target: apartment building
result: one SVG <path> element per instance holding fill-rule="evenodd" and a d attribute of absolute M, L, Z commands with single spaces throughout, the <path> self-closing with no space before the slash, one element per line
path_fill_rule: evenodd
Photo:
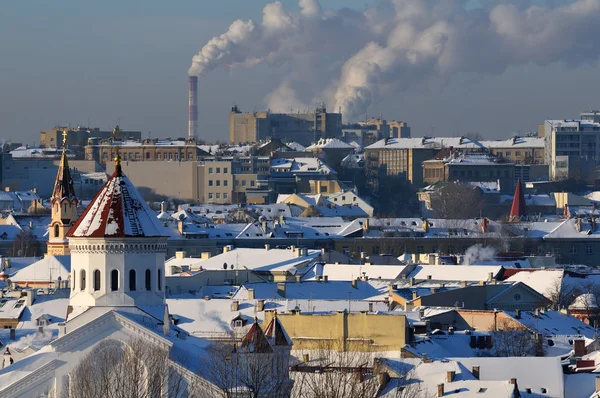
<path fill-rule="evenodd" d="M 550 174 L 553 179 L 560 179 L 574 177 L 573 171 L 581 168 L 577 159 L 582 159 L 587 166 L 596 165 L 600 159 L 600 111 L 596 110 L 581 113 L 580 119 L 562 120 L 547 120 L 544 122 L 545 150 L 545 159 L 551 170 Z"/>
<path fill-rule="evenodd" d="M 59 148 L 63 147 L 63 138 L 66 132 L 66 147 L 83 146 L 87 145 L 89 139 L 93 138 L 100 139 L 109 139 L 115 137 L 115 132 L 118 132 L 118 139 L 141 140 L 141 131 L 126 131 L 120 130 L 118 126 L 113 130 L 101 130 L 96 127 L 92 128 L 79 126 L 74 128 L 63 126 L 59 126 L 48 130 L 42 130 L 40 133 L 40 146 L 48 148 L 52 147 Z"/>

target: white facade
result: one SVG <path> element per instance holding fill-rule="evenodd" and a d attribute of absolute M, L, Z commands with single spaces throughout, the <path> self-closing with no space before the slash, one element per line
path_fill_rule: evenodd
<path fill-rule="evenodd" d="M 77 238 L 71 237 L 69 243 L 72 259 L 71 282 L 71 291 L 70 298 L 72 306 L 118 306 L 164 305 L 164 268 L 166 248 L 166 238 Z"/>

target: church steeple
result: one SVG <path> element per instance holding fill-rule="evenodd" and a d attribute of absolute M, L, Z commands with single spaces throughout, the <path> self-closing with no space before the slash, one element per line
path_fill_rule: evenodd
<path fill-rule="evenodd" d="M 70 228 L 75 222 L 77 218 L 77 208 L 79 201 L 76 195 L 67 157 L 66 144 L 67 132 L 63 131 L 63 149 L 59 166 L 50 202 L 52 206 L 52 214 L 51 223 L 49 227 L 49 236 L 47 252 L 48 255 L 65 255 L 69 254 L 68 240 L 66 240 L 66 235 Z"/>

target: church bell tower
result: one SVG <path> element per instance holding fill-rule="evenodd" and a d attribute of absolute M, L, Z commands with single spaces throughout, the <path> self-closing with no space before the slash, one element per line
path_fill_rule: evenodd
<path fill-rule="evenodd" d="M 63 148 L 59 167 L 50 201 L 52 207 L 51 218 L 51 222 L 49 226 L 49 237 L 47 247 L 47 255 L 54 256 L 65 255 L 69 255 L 70 252 L 66 235 L 77 219 L 77 209 L 79 201 L 76 195 L 66 153 L 66 142 L 67 134 L 65 130 L 63 133 Z"/>

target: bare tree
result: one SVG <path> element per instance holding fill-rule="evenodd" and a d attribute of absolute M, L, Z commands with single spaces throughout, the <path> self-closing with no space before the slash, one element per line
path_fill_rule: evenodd
<path fill-rule="evenodd" d="M 126 343 L 114 340 L 106 340 L 99 343 L 80 363 L 69 375 L 67 384 L 61 393 L 63 397 L 98 398 L 127 398 L 166 397 L 170 398 L 189 397 L 202 397 L 207 396 L 204 392 L 210 389 L 208 383 L 201 383 L 198 377 L 189 374 L 179 365 L 169 358 L 169 349 L 154 345 L 140 339 L 136 339 Z"/>
<path fill-rule="evenodd" d="M 540 354 L 543 347 L 538 346 L 543 343 L 539 336 L 533 333 L 525 327 L 516 323 L 510 319 L 505 318 L 496 325 L 496 329 L 491 334 L 492 342 L 493 346 L 490 352 L 492 356 L 504 357 L 527 356 L 534 356 Z"/>
<path fill-rule="evenodd" d="M 15 238 L 10 255 L 17 257 L 28 257 L 35 256 L 37 251 L 37 241 L 31 232 L 21 231 Z"/>
<path fill-rule="evenodd" d="M 563 284 L 562 278 L 558 278 L 549 285 L 544 295 L 551 301 L 553 310 L 558 310 L 566 308 L 571 304 L 576 296 L 576 289 L 572 286 Z"/>
<path fill-rule="evenodd" d="M 342 341 L 334 340 L 327 342 L 320 342 L 315 349 L 299 351 L 303 361 L 295 364 L 291 367 L 291 376 L 294 380 L 293 398 L 369 398 L 381 395 L 392 398 L 408 398 L 427 397 L 426 391 L 419 380 L 413 377 L 413 372 L 407 368 L 397 369 L 393 371 L 381 365 L 376 357 L 376 353 L 365 344 L 358 342 L 349 346 Z"/>
<path fill-rule="evenodd" d="M 238 349 L 236 345 L 215 343 L 208 348 L 208 354 L 201 366 L 204 378 L 211 381 L 218 389 L 211 392 L 211 396 L 228 398 L 242 395 L 249 398 L 258 398 L 262 397 L 277 398 L 289 397 L 293 381 L 289 379 L 289 349 L 275 347 L 262 350 L 255 349 L 249 350 Z"/>
<path fill-rule="evenodd" d="M 437 218 L 450 219 L 463 219 L 480 217 L 484 209 L 485 203 L 482 197 L 482 193 L 478 188 L 456 183 L 451 183 L 446 185 L 437 191 L 431 194 L 431 207 L 434 214 Z"/>

